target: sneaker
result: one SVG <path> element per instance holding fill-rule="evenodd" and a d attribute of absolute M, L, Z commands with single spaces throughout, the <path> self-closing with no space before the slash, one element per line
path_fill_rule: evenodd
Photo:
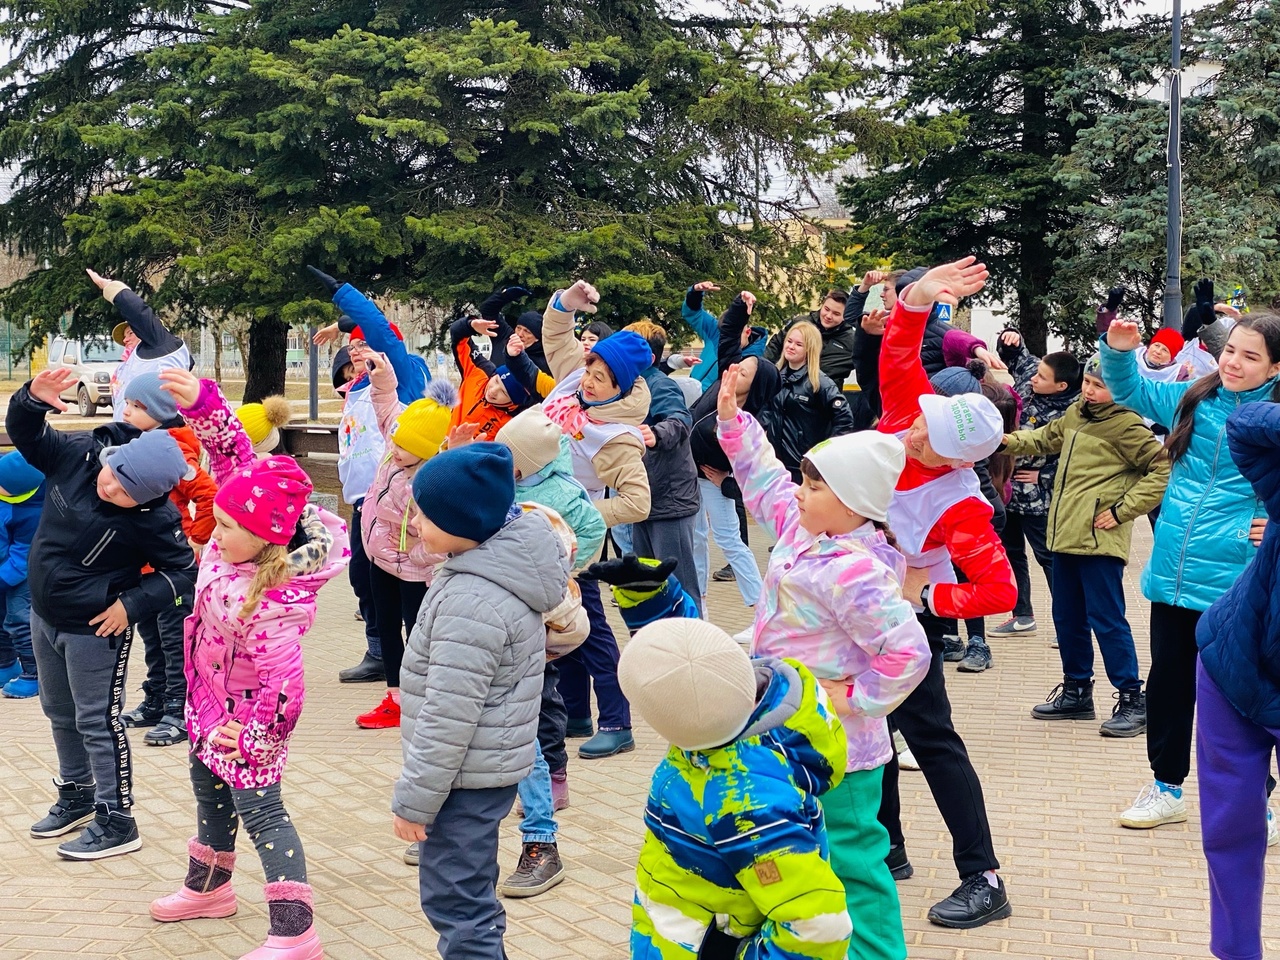
<path fill-rule="evenodd" d="M 516 871 L 498 886 L 497 892 L 505 898 L 528 898 L 544 893 L 562 881 L 565 876 L 565 870 L 559 856 L 556 843 L 525 843 Z"/>
<path fill-rule="evenodd" d="M 356 719 L 357 726 L 364 729 L 390 729 L 399 727 L 401 713 L 400 706 L 392 697 L 389 691 L 379 705 L 369 712 L 359 715 Z"/>
<path fill-rule="evenodd" d="M 22 676 L 6 682 L 0 690 L 4 697 L 14 699 L 23 699 L 35 697 L 39 694 L 38 678 Z"/>
<path fill-rule="evenodd" d="M 945 635 L 943 638 L 943 658 L 944 662 L 957 662 L 963 659 L 965 651 L 965 643 L 959 636 L 953 635 Z"/>
<path fill-rule="evenodd" d="M 175 712 L 171 705 L 170 709 L 156 726 L 151 729 L 145 736 L 144 741 L 147 745 L 163 747 L 170 746 L 186 741 L 188 736 L 180 706 Z"/>
<path fill-rule="evenodd" d="M 562 770 L 551 774 L 553 805 L 553 812 L 558 812 L 566 808 L 570 805 L 569 789 L 567 779 L 567 770 Z"/>
<path fill-rule="evenodd" d="M 1034 618 L 1029 616 L 1013 617 L 988 631 L 992 636 L 1005 637 L 1036 632 L 1037 624 Z"/>
<path fill-rule="evenodd" d="M 889 852 L 884 861 L 895 881 L 900 881 L 909 879 L 913 876 L 914 870 L 905 851 L 905 845 L 901 844 L 891 847 Z"/>
<path fill-rule="evenodd" d="M 1033 707 L 1030 713 L 1034 718 L 1044 720 L 1060 720 L 1095 719 L 1096 715 L 1093 700 L 1093 680 L 1080 680 L 1064 677 L 1063 682 L 1054 688 L 1044 702 Z"/>
<path fill-rule="evenodd" d="M 122 714 L 121 720 L 125 726 L 134 728 L 156 726 L 165 715 L 165 707 L 162 697 L 146 694 L 143 702 L 133 710 Z"/>
<path fill-rule="evenodd" d="M 897 757 L 900 768 L 915 771 L 919 771 L 921 768 L 909 747 L 899 752 Z"/>
<path fill-rule="evenodd" d="M 1118 738 L 1132 738 L 1144 733 L 1147 727 L 1145 697 L 1141 688 L 1116 692 L 1115 696 L 1117 701 L 1110 718 L 1100 725 L 1100 734 L 1105 737 Z"/>
<path fill-rule="evenodd" d="M 403 861 L 407 864 L 415 867 L 419 866 L 420 860 L 420 845 L 417 841 L 408 845 L 403 855 Z"/>
<path fill-rule="evenodd" d="M 92 861 L 134 852 L 142 846 L 135 819 L 126 813 L 112 810 L 104 803 L 96 804 L 96 815 L 78 839 L 62 843 L 57 849 L 58 855 L 64 859 L 80 861 Z"/>
<path fill-rule="evenodd" d="M 712 575 L 712 580 L 719 582 L 736 582 L 736 576 L 730 565 L 726 564 L 722 569 L 715 571 Z"/>
<path fill-rule="evenodd" d="M 340 671 L 338 675 L 339 682 L 346 683 L 353 683 L 385 681 L 385 671 L 383 660 L 372 656 L 366 652 L 360 663 L 354 666 Z"/>
<path fill-rule="evenodd" d="M 964 655 L 957 664 L 957 671 L 979 673 L 991 668 L 992 664 L 992 656 L 989 647 L 983 637 L 970 637 L 967 644 Z"/>
<path fill-rule="evenodd" d="M 600 731 L 579 748 L 578 756 L 583 759 L 600 759 L 635 750 L 635 743 L 630 729 L 610 731 Z"/>
<path fill-rule="evenodd" d="M 1049 643 L 1050 647 L 1055 650 L 1059 649 L 1059 643 L 1056 635 L 1050 638 Z"/>
<path fill-rule="evenodd" d="M 1273 810 L 1268 806 L 1266 819 L 1267 829 L 1267 846 L 1270 847 L 1280 844 L 1280 829 L 1277 825 Z"/>
<path fill-rule="evenodd" d="M 900 754 L 909 749 L 906 743 L 905 739 L 900 730 L 894 729 L 892 732 L 892 741 L 894 752 Z"/>
<path fill-rule="evenodd" d="M 754 637 L 754 624 L 752 623 L 742 630 L 733 635 L 733 639 L 741 646 L 745 649 L 749 651 L 753 643 Z"/>
<path fill-rule="evenodd" d="M 94 784 L 83 785 L 72 782 L 60 783 L 55 780 L 55 784 L 58 788 L 58 798 L 50 809 L 47 816 L 30 827 L 31 837 L 42 839 L 57 837 L 70 832 L 86 824 L 95 818 Z"/>
<path fill-rule="evenodd" d="M 575 719 L 571 718 L 567 720 L 565 738 L 572 739 L 578 739 L 589 738 L 593 736 L 595 732 L 594 723 L 590 718 L 582 719 Z"/>
<path fill-rule="evenodd" d="M 20 677 L 22 674 L 22 669 L 19 661 L 16 658 L 12 663 L 6 666 L 0 667 L 0 686 Z"/>
<path fill-rule="evenodd" d="M 963 879 L 961 883 L 949 897 L 934 905 L 929 911 L 927 917 L 930 922 L 942 926 L 961 929 L 975 928 L 1010 916 L 1012 911 L 1002 879 L 997 877 L 998 886 L 992 887 L 984 874 L 980 873 Z"/>
<path fill-rule="evenodd" d="M 1136 829 L 1148 829 L 1167 824 L 1185 822 L 1187 818 L 1185 799 L 1164 788 L 1159 781 L 1154 781 L 1144 787 L 1132 806 L 1123 812 L 1118 821 L 1123 826 Z"/>

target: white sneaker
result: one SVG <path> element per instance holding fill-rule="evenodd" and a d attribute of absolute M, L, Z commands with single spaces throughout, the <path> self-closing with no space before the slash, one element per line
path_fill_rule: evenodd
<path fill-rule="evenodd" d="M 1163 790 L 1154 781 L 1144 787 L 1132 806 L 1121 814 L 1119 822 L 1122 826 L 1138 829 L 1148 829 L 1167 824 L 1187 821 L 1185 799 Z"/>
<path fill-rule="evenodd" d="M 898 762 L 900 767 L 904 769 L 916 771 L 920 770 L 920 766 L 909 748 L 907 748 L 898 753 Z"/>
<path fill-rule="evenodd" d="M 749 652 L 751 650 L 753 639 L 753 623 L 737 633 L 733 635 L 733 639 Z"/>
<path fill-rule="evenodd" d="M 1267 827 L 1267 846 L 1270 847 L 1280 844 L 1280 827 L 1277 825 L 1274 811 L 1268 806 L 1266 819 Z"/>
<path fill-rule="evenodd" d="M 908 749 L 905 739 L 900 731 L 895 729 L 892 733 L 893 750 L 896 754 L 900 754 Z"/>

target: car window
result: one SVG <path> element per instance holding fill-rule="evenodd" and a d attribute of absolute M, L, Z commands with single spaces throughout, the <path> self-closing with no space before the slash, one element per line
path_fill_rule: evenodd
<path fill-rule="evenodd" d="M 103 340 L 96 339 L 83 341 L 84 355 L 84 362 L 117 362 L 121 360 L 123 355 L 123 347 L 117 344 L 112 340 Z"/>
<path fill-rule="evenodd" d="M 49 348 L 48 364 L 52 367 L 61 362 L 65 346 L 65 342 L 61 341 L 54 341 Z"/>

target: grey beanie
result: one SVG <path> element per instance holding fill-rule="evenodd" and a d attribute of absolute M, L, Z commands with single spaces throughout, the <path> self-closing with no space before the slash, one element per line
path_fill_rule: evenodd
<path fill-rule="evenodd" d="M 121 446 L 106 447 L 99 458 L 103 464 L 110 467 L 126 493 L 141 506 L 168 495 L 177 484 L 187 476 L 189 467 L 177 442 L 166 430 L 152 430 Z"/>
<path fill-rule="evenodd" d="M 1095 352 L 1083 363 L 1082 376 L 1087 375 L 1103 381 L 1105 383 L 1101 370 L 1101 356 L 1100 352 Z"/>
<path fill-rule="evenodd" d="M 177 402 L 171 393 L 163 388 L 163 382 L 155 372 L 147 372 L 134 377 L 125 387 L 123 396 L 126 401 L 133 401 L 143 408 L 149 416 L 159 424 L 165 424 L 175 419 L 178 414 Z"/>

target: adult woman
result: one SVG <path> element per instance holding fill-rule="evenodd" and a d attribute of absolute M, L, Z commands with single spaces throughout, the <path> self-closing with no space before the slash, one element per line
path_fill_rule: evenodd
<path fill-rule="evenodd" d="M 1154 549 L 1141 581 L 1144 594 L 1151 602 L 1151 666 L 1147 683 L 1147 749 L 1155 779 L 1120 817 L 1122 826 L 1146 828 L 1187 820 L 1181 785 L 1189 772 L 1196 685 L 1196 627 L 1203 611 L 1226 592 L 1252 559 L 1266 523 L 1266 511 L 1230 455 L 1226 437 L 1226 418 L 1243 403 L 1276 399 L 1280 360 L 1280 316 L 1263 314 L 1243 316 L 1232 331 L 1221 356 L 1219 369 L 1193 382 L 1163 383 L 1141 378 L 1133 351 L 1142 343 L 1138 325 L 1114 320 L 1101 347 L 1102 372 L 1115 400 L 1155 422 L 1172 426 L 1165 448 L 1174 465 L 1156 524 Z"/>
<path fill-rule="evenodd" d="M 797 484 L 801 483 L 800 462 L 811 447 L 830 437 L 853 432 L 855 425 L 849 405 L 839 387 L 820 370 L 819 364 L 823 343 L 821 333 L 811 322 L 803 321 L 793 325 L 787 333 L 777 365 L 781 375 L 781 387 L 761 411 L 760 420 L 776 453 Z"/>

